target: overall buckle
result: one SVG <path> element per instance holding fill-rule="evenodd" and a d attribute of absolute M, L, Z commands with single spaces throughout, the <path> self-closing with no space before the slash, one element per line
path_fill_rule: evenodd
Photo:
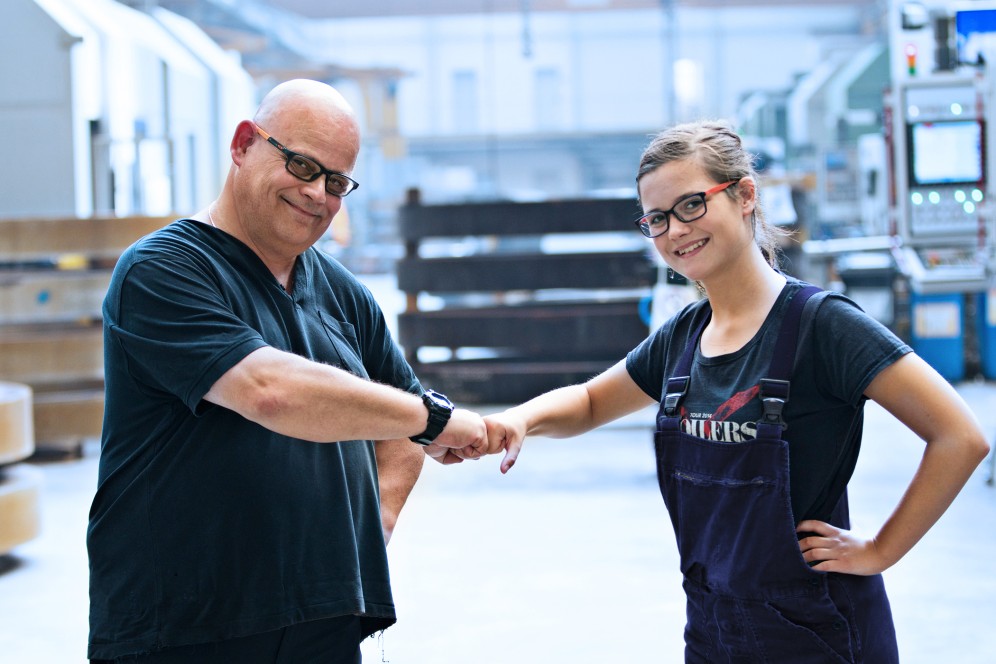
<path fill-rule="evenodd" d="M 779 426 L 782 430 L 786 430 L 788 426 L 783 417 L 783 411 L 790 394 L 790 382 L 785 380 L 771 379 L 761 379 L 759 393 L 763 406 L 762 422 L 769 425 Z"/>
<path fill-rule="evenodd" d="M 677 413 L 677 409 L 687 392 L 690 380 L 690 376 L 670 378 L 667 382 L 664 403 L 664 412 L 667 417 L 675 417 Z"/>

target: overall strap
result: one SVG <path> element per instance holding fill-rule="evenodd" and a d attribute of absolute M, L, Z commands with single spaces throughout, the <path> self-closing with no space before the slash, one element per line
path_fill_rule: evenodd
<path fill-rule="evenodd" d="M 759 397 L 762 402 L 763 413 L 761 419 L 757 424 L 757 438 L 781 438 L 782 431 L 788 427 L 783 418 L 783 411 L 790 394 L 790 376 L 794 365 L 803 310 L 807 300 L 822 290 L 815 286 L 806 286 L 794 294 L 790 301 L 782 322 L 774 353 L 765 378 L 759 380 Z"/>
<path fill-rule="evenodd" d="M 664 415 L 669 418 L 677 417 L 680 404 L 687 393 L 690 381 L 691 368 L 695 350 L 705 327 L 711 319 L 711 308 L 708 308 L 702 321 L 693 333 L 680 358 L 671 378 L 667 379 L 663 404 Z"/>

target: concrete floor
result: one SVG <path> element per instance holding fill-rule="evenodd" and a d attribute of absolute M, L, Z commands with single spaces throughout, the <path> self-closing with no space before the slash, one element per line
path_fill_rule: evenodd
<path fill-rule="evenodd" d="M 389 547 L 399 622 L 382 636 L 364 643 L 365 661 L 398 664 L 590 664 L 681 661 L 684 608 L 673 535 L 655 481 L 651 439 L 652 411 L 646 411 L 590 434 L 568 441 L 532 439 L 509 476 L 500 476 L 497 457 L 450 467 L 428 462 Z M 987 460 L 938 524 L 908 556 L 886 573 L 904 664 L 991 664 L 996 661 L 996 488 L 986 485 L 990 466 Z M 36 464 L 43 474 L 43 535 L 0 558 L 0 662 L 74 664 L 85 662 L 87 623 L 87 567 L 84 537 L 88 510 L 96 482 L 97 450 L 88 444 L 83 459 Z M 918 461 L 923 445 L 874 404 L 868 404 L 864 447 L 850 490 L 854 528 L 873 533 L 896 504 Z M 966 383 L 956 386 L 973 407 L 990 438 L 996 437 L 996 383 Z"/>
<path fill-rule="evenodd" d="M 655 482 L 649 430 L 653 415 L 647 412 L 572 441 L 532 440 L 509 476 L 498 474 L 496 457 L 449 468 L 428 463 L 389 547 L 400 622 L 380 639 L 365 643 L 366 661 L 399 664 L 594 663 L 681 660 L 683 607 L 673 536 Z M 907 557 L 886 573 L 904 662 L 912 664 L 990 664 L 996 660 L 996 574 L 992 563 L 996 542 L 996 489 L 986 485 L 988 462 L 975 475 L 948 513 Z M 37 464 L 43 474 L 43 535 L 0 560 L 0 662 L 71 664 L 84 661 L 87 621 L 87 572 L 83 533 L 96 476 L 96 451 L 90 447 L 82 460 Z M 856 529 L 874 530 L 896 503 L 918 459 L 920 444 L 877 406 L 869 404 L 864 450 L 851 486 L 852 515 Z M 958 387 L 978 411 L 988 432 L 996 431 L 996 385 L 966 384 Z"/>

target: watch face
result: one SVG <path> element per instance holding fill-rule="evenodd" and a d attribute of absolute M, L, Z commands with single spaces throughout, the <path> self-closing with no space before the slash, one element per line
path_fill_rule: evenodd
<path fill-rule="evenodd" d="M 454 407 L 451 401 L 444 395 L 432 390 L 426 390 L 425 394 L 436 404 L 442 408 L 451 409 Z"/>
<path fill-rule="evenodd" d="M 422 397 L 423 401 L 428 411 L 428 418 L 426 430 L 417 436 L 411 437 L 412 441 L 424 445 L 430 444 L 443 430 L 448 422 L 455 407 L 446 396 L 432 390 L 424 390 Z"/>

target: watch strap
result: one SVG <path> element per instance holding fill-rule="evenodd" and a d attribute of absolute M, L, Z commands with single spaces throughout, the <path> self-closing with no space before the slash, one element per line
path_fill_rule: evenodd
<path fill-rule="evenodd" d="M 409 437 L 412 441 L 422 445 L 430 445 L 444 429 L 449 420 L 453 410 L 453 405 L 445 396 L 431 390 L 426 390 L 422 395 L 422 399 L 428 411 L 428 419 L 425 431 L 415 436 Z"/>

